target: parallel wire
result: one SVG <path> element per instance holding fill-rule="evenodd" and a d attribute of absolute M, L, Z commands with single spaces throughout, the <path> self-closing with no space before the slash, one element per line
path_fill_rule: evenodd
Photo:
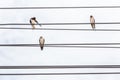
<path fill-rule="evenodd" d="M 75 6 L 77 7 L 74 6 L 72 7 L 0 7 L 0 9 L 73 9 L 86 8 L 120 8 L 120 6 Z"/>
<path fill-rule="evenodd" d="M 0 27 L 0 30 L 6 29 L 15 30 L 49 30 L 62 31 L 120 31 L 120 29 L 94 29 L 96 30 L 90 29 L 79 29 L 75 28 L 77 29 L 73 29 L 61 28 L 34 28 L 36 29 L 28 28 L 21 28 L 7 27 Z"/>
<path fill-rule="evenodd" d="M 61 28 L 35 28 L 34 30 L 61 30 L 72 31 L 120 31 L 120 29 L 98 29 L 94 30 L 90 29 L 75 29 Z M 87 25 L 91 23 L 42 23 L 40 24 L 34 24 L 37 25 Z M 0 24 L 0 26 L 4 26 L 13 25 L 32 25 L 28 23 L 3 23 L 5 24 Z M 32 28 L 23 28 L 9 27 L 0 27 L 0 29 L 13 29 L 26 30 L 33 30 Z M 101 22 L 99 23 L 95 23 L 98 24 L 120 24 L 120 22 Z"/>
<path fill-rule="evenodd" d="M 43 66 L 0 66 L 0 69 L 19 69 L 17 68 L 22 69 L 30 69 L 30 68 L 34 69 L 38 69 L 38 67 L 43 69 L 44 67 L 44 69 L 55 68 L 120 68 L 120 66 L 118 65 L 113 65 L 109 66 L 111 65 L 96 66 L 92 65 L 94 66 L 45 66 L 47 67 Z M 85 6 L 83 7 L 1 7 L 0 9 L 68 9 L 72 8 L 70 9 L 79 8 L 120 8 L 120 6 Z M 120 74 L 120 72 L 105 72 L 103 73 L 16 73 L 18 74 L 10 73 L 4 74 L 0 73 L 0 75 L 81 75 L 96 74 Z M 58 45 L 119 45 L 120 43 L 106 43 L 98 44 L 100 43 L 94 44 L 88 43 L 90 44 L 51 44 L 52 45 L 56 45 L 54 46 L 50 46 L 50 43 L 49 45 L 48 43 L 49 46 L 46 46 L 47 44 L 45 46 L 48 47 L 69 47 L 67 46 L 55 46 Z M 44 23 L 42 24 L 40 25 L 78 25 L 91 24 L 89 23 Z M 68 46 L 71 47 L 82 47 L 87 48 L 85 47 L 89 48 L 87 47 L 92 48 L 120 48 L 120 47 L 103 47 L 99 46 L 101 47 L 95 46 L 97 47 L 93 46 Z M 49 29 L 45 28 L 43 29 L 34 29 L 37 30 L 88 30 L 88 31 L 91 29 Z M 36 46 L 34 47 L 39 46 L 39 44 L 35 45 L 37 44 L 33 45 L 34 44 L 29 45 L 25 45 L 21 44 L 22 45 L 18 44 L 20 45 L 5 45 L 4 44 L 0 45 L 1 46 L 32 46 L 30 47 Z M 120 30 L 116 29 L 99 29 L 96 31 L 120 31 Z M 110 23 L 95 23 L 98 24 L 120 24 L 120 22 L 112 22 Z M 3 28 L 1 27 L 0 29 L 32 29 L 30 28 Z M 29 24 L 0 24 L 1 25 L 31 25 Z"/>
<path fill-rule="evenodd" d="M 62 44 L 64 45 L 56 44 L 57 45 L 51 44 L 45 44 L 44 47 L 48 47 L 61 48 L 118 48 L 119 50 L 120 47 L 116 46 L 102 46 L 105 45 L 112 45 L 112 44 L 88 44 L 89 45 L 85 44 L 64 44 L 66 45 Z M 0 47 L 38 47 L 41 45 L 37 44 L 0 44 Z M 94 45 L 103 45 L 101 46 L 92 46 Z M 113 44 L 114 45 L 119 45 L 114 43 Z M 82 47 L 82 45 L 83 45 L 83 46 Z M 91 46 L 90 47 L 90 45 L 91 45 Z"/>
<path fill-rule="evenodd" d="M 43 45 L 47 46 L 60 46 L 69 45 L 67 46 L 72 45 L 120 45 L 120 43 L 104 43 L 101 42 L 97 43 L 56 43 L 46 44 Z M 39 44 L 0 44 L 0 46 L 39 46 Z"/>
<path fill-rule="evenodd" d="M 39 66 L 35 66 L 31 65 L 33 66 L 0 66 L 0 69 L 73 69 L 86 68 L 120 68 L 120 65 L 53 65 Z"/>
<path fill-rule="evenodd" d="M 48 47 L 61 48 L 115 48 L 113 49 L 117 48 L 115 49 L 120 49 L 120 47 L 116 47 L 108 46 L 46 46 L 44 47 Z"/>
<path fill-rule="evenodd" d="M 1 76 L 5 75 L 3 76 L 7 75 L 6 76 L 10 75 L 8 76 L 20 75 L 24 75 L 22 76 L 27 75 L 33 75 L 31 76 L 36 75 L 55 75 L 53 76 L 58 75 L 98 75 L 102 74 L 100 75 L 105 74 L 120 74 L 120 72 L 95 72 L 91 73 L 0 73 Z"/>
<path fill-rule="evenodd" d="M 88 66 L 90 65 L 85 65 L 83 66 L 0 66 L 0 69 L 32 69 L 30 68 L 35 69 L 49 69 L 53 68 L 51 69 L 66 68 L 120 68 L 120 65 L 96 65 Z M 95 73 L 9 73 L 5 74 L 4 72 L 4 74 L 0 73 L 0 75 L 85 75 L 100 74 L 120 74 L 120 72 L 97 72 Z M 120 6 L 84 6 L 82 7 L 1 7 L 0 9 L 68 9 L 83 8 L 120 8 Z M 81 48 L 79 47 L 88 48 L 120 48 L 120 47 L 111 47 L 107 46 L 109 47 L 97 46 L 63 46 L 64 45 L 119 45 L 120 43 L 94 43 L 95 44 L 90 43 L 89 44 L 45 44 L 45 47 L 70 47 Z M 40 25 L 82 25 L 89 24 L 91 23 L 43 23 Z M 38 28 L 34 30 L 82 30 L 85 31 L 83 30 L 91 31 L 91 29 L 52 29 L 48 28 L 40 29 L 39 29 Z M 28 45 L 24 44 L 26 45 L 20 44 L 16 45 L 12 44 L 14 45 L 5 45 L 4 44 L 0 45 L 1 46 L 24 46 L 25 48 L 25 46 L 29 47 L 27 46 L 31 47 L 29 46 L 33 47 L 37 47 L 40 45 L 38 44 L 34 44 L 36 45 L 30 44 L 32 45 Z M 99 30 L 95 30 L 98 31 L 120 31 L 119 29 L 97 29 Z M 29 30 L 32 28 L 7 28 L 1 27 L 0 29 L 25 29 Z M 98 24 L 120 24 L 120 22 L 112 22 L 110 23 L 95 23 Z M 1 25 L 31 25 L 29 24 L 22 24 L 16 23 L 18 24 L 0 24 Z M 63 45 L 61 46 L 59 45 Z M 46 46 L 47 45 L 49 46 Z M 53 46 L 50 46 L 51 45 Z M 57 45 L 59 46 L 56 46 Z"/>
<path fill-rule="evenodd" d="M 92 23 L 40 23 L 38 24 L 34 24 L 37 25 L 87 25 Z M 0 25 L 30 25 L 32 24 L 26 23 L 1 23 Z M 120 24 L 120 22 L 97 22 L 94 24 Z"/>

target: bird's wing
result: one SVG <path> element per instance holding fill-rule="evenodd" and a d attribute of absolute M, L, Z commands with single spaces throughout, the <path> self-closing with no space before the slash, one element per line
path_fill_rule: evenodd
<path fill-rule="evenodd" d="M 39 23 L 36 19 L 35 21 L 41 28 L 41 24 L 39 24 Z"/>
<path fill-rule="evenodd" d="M 39 24 L 37 20 L 34 21 L 38 24 Z"/>
<path fill-rule="evenodd" d="M 30 24 L 32 24 L 31 19 L 30 22 L 29 20 Z"/>
<path fill-rule="evenodd" d="M 39 38 L 39 40 L 39 46 L 41 43 Z"/>
<path fill-rule="evenodd" d="M 95 20 L 94 18 L 94 22 L 95 24 Z"/>
<path fill-rule="evenodd" d="M 43 45 L 45 42 L 45 38 L 43 42 L 44 42 Z"/>

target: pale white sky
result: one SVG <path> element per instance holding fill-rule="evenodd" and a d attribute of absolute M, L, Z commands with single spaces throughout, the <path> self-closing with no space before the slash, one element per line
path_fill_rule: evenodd
<path fill-rule="evenodd" d="M 120 64 L 120 49 L 78 49 L 72 48 L 74 49 L 64 48 L 44 48 L 44 51 L 40 51 L 40 47 L 34 48 L 22 48 L 16 47 L 18 48 L 12 47 L 0 47 L 0 65 L 80 65 L 84 64 L 82 65 L 108 64 Z M 58 9 L 51 10 L 53 9 L 45 10 L 0 10 L 0 23 L 29 23 L 29 19 L 34 16 L 37 17 L 37 20 L 42 23 L 67 22 L 89 22 L 89 16 L 92 15 L 96 18 L 96 22 L 120 22 L 120 9 L 118 8 L 116 9 L 62 9 L 56 10 Z M 46 43 L 76 43 L 89 42 L 87 43 L 94 42 L 120 42 L 120 40 L 119 36 L 120 32 L 111 32 L 81 31 L 50 31 L 20 30 L 0 30 L 0 44 L 3 43 L 7 44 L 14 43 L 12 44 L 19 43 L 26 43 L 35 44 L 39 43 L 38 40 L 41 35 L 45 38 Z M 44 7 L 51 6 L 118 6 L 120 5 L 120 1 L 118 0 L 5 0 L 1 0 L 0 3 L 0 7 L 14 7 L 19 6 L 17 7 L 28 6 L 46 6 Z M 83 76 L 79 75 L 75 76 L 76 75 L 72 76 L 0 76 L 0 80 L 57 80 L 90 80 L 116 80 L 120 79 L 119 75 L 85 75 Z M 0 70 L 1 74 L 3 72 L 81 72 L 112 71 L 120 71 L 120 69 L 78 69 L 80 70 L 73 69 L 75 70 L 8 70 Z M 91 25 L 86 25 L 58 26 L 54 25 L 56 26 L 41 26 L 47 28 L 47 27 L 62 28 L 78 28 L 91 29 Z M 119 25 L 96 25 L 97 30 L 98 29 L 120 29 Z M 3 26 L 6 27 L 26 27 L 30 28 L 32 26 L 29 25 L 25 26 Z"/>

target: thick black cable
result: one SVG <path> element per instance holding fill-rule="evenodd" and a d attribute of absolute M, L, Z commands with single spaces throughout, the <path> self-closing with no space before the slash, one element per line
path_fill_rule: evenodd
<path fill-rule="evenodd" d="M 0 76 L 4 76 L 2 75 L 6 76 L 4 75 L 9 76 L 7 75 L 12 76 L 16 75 L 14 76 L 19 75 L 33 75 L 31 76 L 36 75 L 55 75 L 53 76 L 58 75 L 98 75 L 102 74 L 100 75 L 104 74 L 102 75 L 109 74 L 120 74 L 120 72 L 95 72 L 91 73 L 0 73 Z"/>
<path fill-rule="evenodd" d="M 34 65 L 30 66 L 31 65 L 27 66 L 0 66 L 0 69 L 74 69 L 87 68 L 107 68 L 105 69 L 112 68 L 120 68 L 120 65 L 49 65 L 43 66 L 45 65 L 41 66 L 32 66 Z"/>
<path fill-rule="evenodd" d="M 86 8 L 120 8 L 120 6 L 75 6 L 77 7 L 74 6 L 72 7 L 0 7 L 0 9 L 73 9 Z"/>

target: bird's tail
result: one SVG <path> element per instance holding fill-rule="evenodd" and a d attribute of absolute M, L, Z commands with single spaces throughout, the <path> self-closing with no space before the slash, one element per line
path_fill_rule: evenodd
<path fill-rule="evenodd" d="M 94 32 L 96 29 L 97 28 L 93 28 Z"/>
<path fill-rule="evenodd" d="M 94 30 L 96 30 L 95 23 L 94 25 Z"/>
<path fill-rule="evenodd" d="M 40 45 L 40 50 L 44 50 L 43 49 L 41 45 L 40 43 L 39 47 Z"/>
<path fill-rule="evenodd" d="M 95 25 L 94 23 L 93 27 L 92 27 L 94 31 L 96 30 Z"/>
<path fill-rule="evenodd" d="M 32 25 L 32 29 L 35 29 L 35 25 Z"/>
<path fill-rule="evenodd" d="M 37 23 L 41 28 L 42 25 L 38 23 Z"/>
<path fill-rule="evenodd" d="M 41 47 L 41 50 L 43 50 L 43 47 Z"/>
<path fill-rule="evenodd" d="M 39 24 L 40 27 L 43 25 Z"/>

